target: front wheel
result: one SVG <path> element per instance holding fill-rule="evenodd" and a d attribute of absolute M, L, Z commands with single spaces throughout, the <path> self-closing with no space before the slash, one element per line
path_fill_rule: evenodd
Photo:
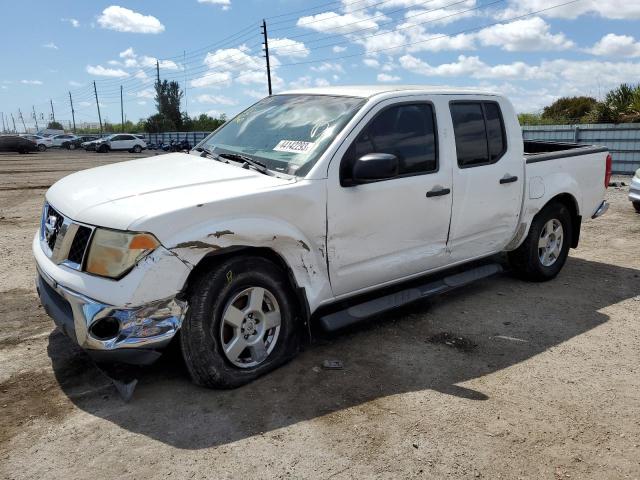
<path fill-rule="evenodd" d="M 109 151 L 109 147 L 106 145 L 102 145 L 98 148 L 98 152 L 101 153 L 107 153 Z"/>
<path fill-rule="evenodd" d="M 142 149 L 140 145 L 135 145 L 133 148 L 133 153 L 137 153 L 135 154 L 141 153 Z"/>
<path fill-rule="evenodd" d="M 260 257 L 236 257 L 226 261 L 214 271 L 203 274 L 196 281 L 189 297 L 189 309 L 181 330 L 180 340 L 184 359 L 193 381 L 202 386 L 217 388 L 234 388 L 245 384 L 283 364 L 298 352 L 297 313 L 296 302 L 286 278 L 286 274 L 275 263 Z"/>
<path fill-rule="evenodd" d="M 565 264 L 572 241 L 572 223 L 571 216 L 566 206 L 560 203 L 551 203 L 545 207 L 534 217 L 527 237 L 521 246 L 508 254 L 509 260 L 512 267 L 519 276 L 532 281 L 546 281 L 555 278 Z"/>
<path fill-rule="evenodd" d="M 68 149 L 71 150 L 75 150 L 76 148 L 76 144 L 72 143 L 69 143 L 68 145 Z"/>
<path fill-rule="evenodd" d="M 38 150 L 38 151 L 42 152 L 46 151 L 47 148 L 46 145 L 42 144 L 38 144 L 37 148 Z"/>
<path fill-rule="evenodd" d="M 640 202 L 633 202 L 633 205 L 637 213 L 640 213 Z"/>

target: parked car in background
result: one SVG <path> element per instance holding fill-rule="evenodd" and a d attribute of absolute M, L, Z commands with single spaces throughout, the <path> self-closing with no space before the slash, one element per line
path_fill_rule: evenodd
<path fill-rule="evenodd" d="M 18 135 L 0 135 L 0 152 L 15 152 L 23 154 L 39 150 L 35 142 L 29 139 L 22 137 Z"/>
<path fill-rule="evenodd" d="M 640 168 L 635 173 L 635 175 L 632 180 L 629 193 L 629 199 L 632 203 L 636 211 L 640 214 Z"/>
<path fill-rule="evenodd" d="M 188 153 L 176 153 L 112 164 L 77 172 L 57 182 L 47 191 L 39 231 L 33 239 L 40 299 L 61 330 L 97 360 L 144 364 L 153 362 L 177 333 L 187 368 L 197 385 L 228 388 L 243 385 L 294 357 L 313 320 L 332 331 L 409 303 L 462 286 L 502 271 L 503 252 L 517 275 L 536 282 L 555 279 L 564 265 L 570 249 L 578 247 L 582 222 L 607 212 L 604 196 L 611 176 L 612 159 L 605 147 L 545 142 L 524 142 L 515 109 L 504 96 L 472 90 L 423 87 L 374 86 L 307 89 L 266 97 L 214 132 Z"/>
<path fill-rule="evenodd" d="M 100 137 L 95 135 L 86 135 L 82 136 L 77 136 L 73 139 L 65 141 L 62 143 L 61 147 L 71 150 L 75 150 L 77 148 L 81 148 L 82 144 L 100 139 Z"/>
<path fill-rule="evenodd" d="M 67 143 L 76 139 L 77 138 L 75 135 L 71 134 L 63 134 L 61 135 L 55 135 L 51 137 L 53 147 L 63 147 L 63 144 Z"/>
<path fill-rule="evenodd" d="M 65 133 L 64 130 L 56 129 L 50 129 L 46 128 L 48 129 L 43 129 L 35 133 L 38 135 L 48 137 L 52 137 L 56 135 L 61 135 Z"/>
<path fill-rule="evenodd" d="M 46 151 L 47 148 L 51 148 L 53 141 L 52 143 L 52 138 L 34 134 L 24 134 L 20 136 L 27 139 L 35 143 L 37 147 L 38 151 Z"/>
<path fill-rule="evenodd" d="M 86 150 L 87 151 L 95 151 L 96 149 L 97 144 L 102 141 L 102 137 L 97 138 L 97 139 L 84 142 L 82 142 L 80 146 Z"/>
<path fill-rule="evenodd" d="M 131 134 L 114 134 L 100 140 L 96 144 L 96 151 L 103 153 L 111 151 L 119 151 L 123 150 L 138 153 L 147 147 L 145 141 Z"/>

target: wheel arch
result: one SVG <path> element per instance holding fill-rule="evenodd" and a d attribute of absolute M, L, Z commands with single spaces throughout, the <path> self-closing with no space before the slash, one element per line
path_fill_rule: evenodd
<path fill-rule="evenodd" d="M 298 320 L 302 330 L 306 332 L 308 341 L 311 337 L 310 326 L 310 309 L 306 289 L 298 284 L 295 274 L 292 269 L 286 261 L 279 253 L 272 249 L 267 247 L 247 246 L 231 246 L 226 248 L 214 251 L 204 255 L 194 267 L 187 277 L 181 293 L 181 296 L 186 298 L 191 292 L 196 279 L 200 276 L 217 268 L 226 260 L 233 257 L 246 256 L 253 256 L 263 258 L 268 260 L 279 266 L 286 274 L 287 281 L 296 300 L 296 306 L 298 310 Z"/>

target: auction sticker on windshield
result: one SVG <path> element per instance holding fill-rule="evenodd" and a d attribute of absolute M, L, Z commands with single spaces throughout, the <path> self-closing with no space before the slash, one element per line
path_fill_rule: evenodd
<path fill-rule="evenodd" d="M 295 153 L 305 153 L 310 151 L 314 147 L 315 143 L 313 142 L 298 141 L 292 140 L 282 140 L 272 149 L 275 151 Z"/>

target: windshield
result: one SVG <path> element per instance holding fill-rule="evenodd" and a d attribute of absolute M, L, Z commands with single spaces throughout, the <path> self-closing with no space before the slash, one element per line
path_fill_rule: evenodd
<path fill-rule="evenodd" d="M 233 153 L 245 155 L 262 163 L 270 170 L 300 176 L 305 175 L 316 162 L 334 138 L 365 102 L 362 98 L 320 95 L 275 95 L 261 100 L 222 126 L 198 145 L 217 153 Z"/>

